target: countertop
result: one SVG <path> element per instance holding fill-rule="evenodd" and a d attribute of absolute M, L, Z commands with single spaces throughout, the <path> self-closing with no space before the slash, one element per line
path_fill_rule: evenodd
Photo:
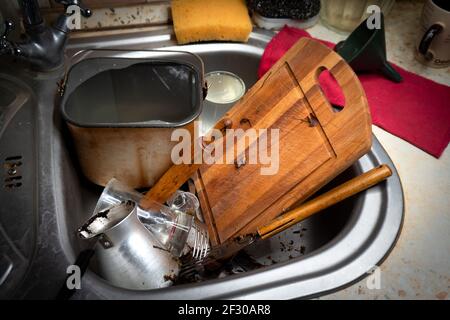
<path fill-rule="evenodd" d="M 437 159 L 403 140 L 373 125 L 373 131 L 393 161 L 399 173 L 404 191 L 405 205 L 404 225 L 397 243 L 389 255 L 380 267 L 380 285 L 373 290 L 374 278 L 368 277 L 340 291 L 321 297 L 322 299 L 450 299 L 450 150 L 448 146 L 441 157 Z M 392 11 L 385 19 L 388 59 L 408 70 L 443 84 L 450 85 L 450 69 L 436 69 L 425 67 L 414 59 L 414 46 L 418 36 L 419 24 L 423 1 L 397 1 Z M 319 24 L 307 30 L 315 37 L 335 42 L 346 39 L 346 35 L 333 32 Z"/>

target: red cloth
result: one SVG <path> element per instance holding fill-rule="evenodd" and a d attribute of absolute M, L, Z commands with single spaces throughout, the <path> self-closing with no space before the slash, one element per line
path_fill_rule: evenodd
<path fill-rule="evenodd" d="M 360 74 L 359 78 L 365 90 L 371 112 L 373 123 L 391 133 L 407 141 L 439 159 L 450 140 L 450 87 L 435 82 L 414 74 L 394 65 L 394 67 L 403 78 L 403 83 L 395 83 L 378 74 Z M 261 60 L 257 76 L 262 77 L 279 58 L 301 37 L 311 37 L 308 32 L 300 29 L 285 26 L 270 42 L 267 46 Z M 343 99 L 339 96 L 340 90 L 337 89 L 335 82 L 330 81 L 329 75 L 324 75 L 320 80 L 324 91 L 332 104 L 343 105 Z M 334 44 L 320 40 L 320 41 L 333 49 Z"/>

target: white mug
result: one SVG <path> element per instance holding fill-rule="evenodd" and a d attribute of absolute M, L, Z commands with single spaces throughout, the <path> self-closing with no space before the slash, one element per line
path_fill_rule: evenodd
<path fill-rule="evenodd" d="M 421 21 L 421 38 L 417 45 L 417 56 L 418 60 L 428 66 L 438 68 L 442 68 L 450 66 L 450 0 L 427 0 L 423 9 Z"/>

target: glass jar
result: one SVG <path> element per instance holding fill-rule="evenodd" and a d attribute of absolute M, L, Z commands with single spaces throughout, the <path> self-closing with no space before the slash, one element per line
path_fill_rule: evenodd
<path fill-rule="evenodd" d="M 366 10 L 369 5 L 378 5 L 385 16 L 390 12 L 396 0 L 321 0 L 321 6 L 320 16 L 323 24 L 328 27 L 337 31 L 351 32 L 364 20 L 370 15 Z"/>

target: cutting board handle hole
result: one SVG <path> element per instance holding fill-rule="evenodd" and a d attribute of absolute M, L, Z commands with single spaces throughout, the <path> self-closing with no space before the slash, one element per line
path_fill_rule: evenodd
<path fill-rule="evenodd" d="M 324 67 L 319 70 L 318 82 L 322 92 L 328 101 L 332 108 L 333 112 L 337 113 L 338 112 L 342 111 L 345 105 L 345 96 L 341 87 L 331 72 Z"/>

